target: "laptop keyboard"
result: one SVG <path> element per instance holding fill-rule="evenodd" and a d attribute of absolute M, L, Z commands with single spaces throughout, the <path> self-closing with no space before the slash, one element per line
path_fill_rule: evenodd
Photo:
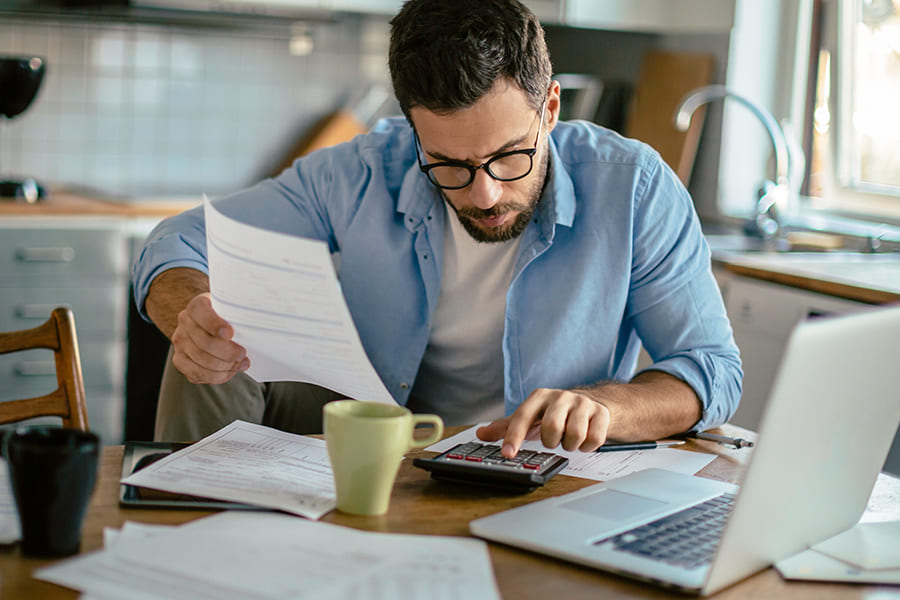
<path fill-rule="evenodd" d="M 735 496 L 731 494 L 724 494 L 693 507 L 609 538 L 594 543 L 598 545 L 612 542 L 617 549 L 648 558 L 687 568 L 695 568 L 711 561 L 725 524 L 732 508 Z"/>

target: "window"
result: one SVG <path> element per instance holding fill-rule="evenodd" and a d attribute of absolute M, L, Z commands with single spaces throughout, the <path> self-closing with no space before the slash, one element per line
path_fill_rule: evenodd
<path fill-rule="evenodd" d="M 810 159 L 808 165 L 808 195 L 828 200 L 829 207 L 843 212 L 873 214 L 881 218 L 900 218 L 900 0 L 833 0 L 829 2 L 815 2 L 813 22 L 813 40 L 822 39 L 821 43 L 813 47 L 810 91 L 814 90 L 814 109 L 807 114 L 806 152 Z"/>

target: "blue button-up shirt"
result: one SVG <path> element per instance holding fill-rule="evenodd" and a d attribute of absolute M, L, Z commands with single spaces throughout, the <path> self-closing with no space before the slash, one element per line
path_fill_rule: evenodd
<path fill-rule="evenodd" d="M 505 413 L 510 414 L 538 387 L 567 389 L 607 380 L 628 381 L 634 373 L 641 342 L 654 362 L 651 368 L 669 373 L 691 385 L 703 404 L 703 416 L 694 429 L 713 427 L 726 421 L 736 411 L 741 391 L 741 363 L 721 296 L 710 269 L 710 256 L 689 194 L 653 149 L 586 122 L 560 122 L 550 135 L 550 176 L 532 223 L 524 231 L 507 299 L 503 341 Z M 367 354 L 391 394 L 401 405 L 406 403 L 428 342 L 431 318 L 440 294 L 445 210 L 442 197 L 418 169 L 411 128 L 403 118 L 381 120 L 371 133 L 303 158 L 277 177 L 216 201 L 217 207 L 232 218 L 267 229 L 325 241 L 339 258 L 341 288 Z M 165 220 L 150 235 L 133 268 L 137 306 L 142 308 L 152 279 L 168 268 L 189 267 L 207 272 L 203 212 L 198 208 Z"/>

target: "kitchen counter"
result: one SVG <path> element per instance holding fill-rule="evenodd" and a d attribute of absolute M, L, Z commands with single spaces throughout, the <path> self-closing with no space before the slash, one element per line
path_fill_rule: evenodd
<path fill-rule="evenodd" d="M 51 192 L 50 197 L 35 204 L 28 204 L 10 199 L 0 199 L 0 217 L 91 216 L 137 218 L 162 218 L 179 213 L 199 204 L 200 198 L 170 198 L 138 200 L 116 199 L 105 199 L 62 191 Z"/>
<path fill-rule="evenodd" d="M 713 250 L 713 262 L 731 273 L 846 299 L 873 304 L 900 302 L 900 254 L 871 254 L 835 252 L 791 253 L 757 252 L 717 252 Z"/>

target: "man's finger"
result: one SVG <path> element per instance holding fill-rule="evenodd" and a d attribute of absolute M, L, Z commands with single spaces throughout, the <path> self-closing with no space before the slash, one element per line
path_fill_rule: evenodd
<path fill-rule="evenodd" d="M 211 298 L 210 293 L 204 293 L 197 296 L 192 299 L 185 308 L 182 314 L 191 320 L 199 327 L 210 335 L 227 340 L 230 340 L 234 333 L 230 324 L 216 313 L 212 307 Z M 181 315 L 178 316 L 180 321 Z"/>
<path fill-rule="evenodd" d="M 544 395 L 536 391 L 523 402 L 509 418 L 507 429 L 504 439 L 501 452 L 504 457 L 511 458 L 515 456 L 535 423 L 539 421 L 543 414 L 547 400 Z"/>
<path fill-rule="evenodd" d="M 505 417 L 500 419 L 495 420 L 488 424 L 480 427 L 476 429 L 476 436 L 481 440 L 491 442 L 503 439 L 506 432 L 509 419 L 509 417 Z"/>

